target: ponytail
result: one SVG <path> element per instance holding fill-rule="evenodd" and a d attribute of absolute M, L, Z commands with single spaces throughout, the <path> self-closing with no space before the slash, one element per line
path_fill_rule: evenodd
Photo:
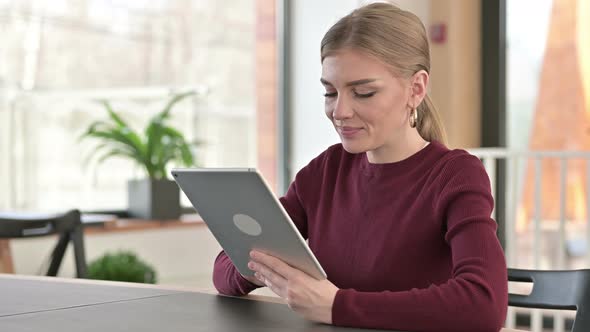
<path fill-rule="evenodd" d="M 418 120 L 417 129 L 422 138 L 428 141 L 437 141 L 445 145 L 447 144 L 446 134 L 439 115 L 433 103 L 427 93 L 422 103 L 417 107 L 418 115 Z"/>

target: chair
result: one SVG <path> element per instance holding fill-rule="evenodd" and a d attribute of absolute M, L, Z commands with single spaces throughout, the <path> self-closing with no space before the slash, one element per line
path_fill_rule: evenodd
<path fill-rule="evenodd" d="M 62 214 L 53 214 L 37 215 L 18 213 L 0 213 L 0 238 L 19 238 L 45 236 L 55 234 L 59 234 L 59 238 L 57 243 L 52 252 L 50 264 L 47 272 L 47 276 L 56 276 L 62 261 L 69 242 L 71 241 L 73 245 L 75 259 L 77 278 L 85 278 L 87 274 L 82 224 L 80 211 L 76 210 L 72 210 Z"/>
<path fill-rule="evenodd" d="M 573 332 L 585 332 L 590 331 L 590 270 L 541 271 L 537 270 L 508 269 L 508 280 L 516 282 L 533 282 L 533 288 L 531 294 L 527 295 L 513 294 L 509 294 L 508 304 L 512 306 L 530 308 L 568 310 L 577 310 L 572 331 Z"/>

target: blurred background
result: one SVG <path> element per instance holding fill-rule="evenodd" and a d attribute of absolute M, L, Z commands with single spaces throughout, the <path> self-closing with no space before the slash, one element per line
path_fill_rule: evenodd
<path fill-rule="evenodd" d="M 185 197 L 180 198 L 180 212 L 164 217 L 136 211 L 137 206 L 150 209 L 152 201 L 132 202 L 130 182 L 146 180 L 147 169 L 134 154 L 143 149 L 132 144 L 136 138 L 147 145 L 155 117 L 171 104 L 165 122 L 181 139 L 171 134 L 156 138 L 161 142 L 173 144 L 180 152 L 164 161 L 165 170 L 180 166 L 221 167 L 258 167 L 278 196 L 282 195 L 298 170 L 339 138 L 324 115 L 319 46 L 323 34 L 339 18 L 369 1 L 349 0 L 50 0 L 0 0 L 0 210 L 20 217 L 35 214 L 58 214 L 74 208 L 82 212 L 86 260 L 90 262 L 118 250 L 130 250 L 153 266 L 159 283 L 209 288 L 212 263 L 220 248 Z M 400 0 L 392 2 L 416 14 L 424 23 L 431 45 L 432 67 L 430 93 L 441 114 L 448 133 L 450 147 L 466 149 L 481 158 L 490 177 L 496 202 L 494 214 L 509 267 L 545 269 L 583 268 L 590 266 L 590 195 L 590 0 Z M 43 274 L 58 234 L 50 236 L 0 239 L 0 273 Z M 75 277 L 74 261 L 68 248 L 59 275 L 65 277 Z M 537 331 L 547 324 L 539 314 L 531 322 Z M 181 157 L 182 146 L 190 149 L 191 163 Z M 518 324 L 513 311 L 506 325 Z M 147 185 L 155 188 L 155 179 L 147 179 Z M 110 130 L 96 134 L 97 127 Z M 180 94 L 187 95 L 170 104 Z"/>

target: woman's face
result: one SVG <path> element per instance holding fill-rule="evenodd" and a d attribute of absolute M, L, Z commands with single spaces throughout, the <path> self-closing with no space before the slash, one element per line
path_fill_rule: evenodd
<path fill-rule="evenodd" d="M 325 111 L 339 135 L 344 149 L 351 153 L 357 153 L 371 151 L 378 153 L 380 149 L 384 151 L 390 150 L 395 145 L 395 141 L 411 129 L 409 125 L 409 115 L 411 108 L 412 89 L 409 81 L 395 77 L 388 66 L 375 58 L 358 51 L 350 50 L 342 50 L 324 58 L 322 65 L 322 73 L 321 82 L 325 88 Z"/>

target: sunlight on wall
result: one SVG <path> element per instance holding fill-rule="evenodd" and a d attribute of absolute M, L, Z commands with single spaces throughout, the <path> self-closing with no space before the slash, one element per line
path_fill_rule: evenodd
<path fill-rule="evenodd" d="M 578 0 L 578 36 L 577 40 L 578 48 L 578 56 L 579 62 L 585 101 L 586 114 L 590 120 L 590 41 L 590 1 L 582 0 Z"/>
<path fill-rule="evenodd" d="M 533 125 L 528 145 L 530 150 L 590 151 L 590 46 L 588 42 L 590 38 L 590 5 L 588 1 L 580 0 L 554 0 L 551 15 L 546 47 L 539 81 L 539 90 L 536 102 Z M 567 177 L 565 187 L 565 197 L 560 197 L 560 182 L 561 162 L 556 159 L 544 158 L 542 162 L 541 188 L 535 188 L 535 169 L 532 159 L 526 169 L 524 194 L 519 211 L 517 224 L 520 230 L 531 221 L 534 215 L 534 197 L 536 192 L 542 192 L 540 217 L 545 221 L 555 221 L 560 219 L 560 199 L 565 199 L 565 219 L 570 222 L 585 222 L 587 213 L 586 208 L 587 190 L 585 186 L 587 180 L 586 161 L 573 159 L 567 163 Z"/>

